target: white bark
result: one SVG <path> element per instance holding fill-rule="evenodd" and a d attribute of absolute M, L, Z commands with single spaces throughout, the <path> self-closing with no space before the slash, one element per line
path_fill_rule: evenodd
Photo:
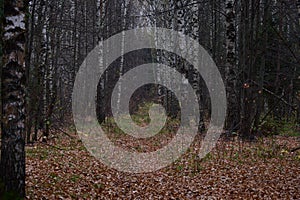
<path fill-rule="evenodd" d="M 25 34 L 26 30 L 25 25 L 25 14 L 23 11 L 25 7 L 25 3 L 22 1 L 10 1 L 6 0 L 4 3 L 4 22 L 2 43 L 3 45 L 3 64 L 1 68 L 2 72 L 1 83 L 1 95 L 2 106 L 1 133 L 2 137 L 1 146 L 1 163 L 0 170 L 1 178 L 4 183 L 4 187 L 5 191 L 12 191 L 21 197 L 25 197 Z"/>

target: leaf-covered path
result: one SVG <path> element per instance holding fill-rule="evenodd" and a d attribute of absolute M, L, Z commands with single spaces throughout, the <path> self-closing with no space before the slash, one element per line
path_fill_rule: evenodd
<path fill-rule="evenodd" d="M 26 188 L 28 199 L 300 199 L 300 151 L 292 153 L 288 151 L 299 144 L 299 138 L 292 138 L 277 137 L 272 139 L 266 139 L 253 144 L 234 142 L 219 142 L 216 149 L 203 160 L 197 160 L 196 153 L 197 145 L 193 144 L 190 151 L 174 164 L 157 172 L 146 174 L 128 174 L 109 169 L 89 154 L 78 139 L 65 139 L 61 142 L 52 141 L 50 145 L 40 144 L 27 148 L 27 170 Z"/>

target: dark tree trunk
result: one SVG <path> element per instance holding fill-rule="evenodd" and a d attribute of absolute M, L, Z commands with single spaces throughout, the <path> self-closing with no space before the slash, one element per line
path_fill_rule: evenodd
<path fill-rule="evenodd" d="M 230 132 L 232 131 L 236 131 L 238 128 L 240 115 L 239 114 L 238 91 L 237 93 L 236 86 L 237 82 L 236 67 L 236 54 L 235 50 L 236 40 L 236 35 L 235 18 L 236 18 L 234 6 L 234 1 L 232 0 L 227 0 L 226 3 L 226 47 L 227 51 L 226 62 L 226 81 L 227 87 L 228 109 L 228 115 L 226 123 L 226 127 Z"/>
<path fill-rule="evenodd" d="M 1 178 L 4 183 L 6 191 L 10 191 L 16 193 L 21 197 L 25 197 L 25 29 L 25 18 L 26 6 L 23 0 L 4 0 L 4 20 L 3 24 L 4 28 L 3 43 L 3 54 L 2 81 L 1 92 L 2 90 L 2 114 L 1 129 L 2 133 L 1 156 Z"/>
<path fill-rule="evenodd" d="M 31 58 L 33 46 L 34 30 L 35 18 L 36 0 L 32 0 L 32 8 L 30 20 L 30 23 L 27 23 L 26 29 L 28 30 L 27 35 L 28 41 L 27 39 L 26 58 L 26 65 L 27 93 L 26 112 L 27 119 L 26 120 L 26 130 L 27 134 L 26 139 L 27 143 L 31 143 L 31 135 L 33 123 L 33 102 L 31 102 L 31 98 L 33 93 L 33 89 L 32 85 L 30 85 L 31 80 L 30 79 L 30 72 Z"/>
<path fill-rule="evenodd" d="M 254 54 L 253 49 L 253 33 L 254 11 L 250 9 L 250 4 L 253 8 L 253 0 L 249 1 L 250 0 L 241 0 L 241 28 L 240 32 L 242 37 L 240 38 L 241 42 L 240 46 L 242 47 L 240 60 L 242 69 L 243 76 L 242 80 L 243 86 L 241 94 L 241 116 L 240 123 L 241 121 L 240 132 L 240 136 L 244 139 L 250 139 L 250 140 L 254 139 L 251 133 L 251 126 L 254 118 L 253 113 L 253 90 L 254 90 L 252 82 L 254 76 L 253 61 Z"/>
<path fill-rule="evenodd" d="M 264 108 L 264 104 L 265 102 L 263 93 L 264 89 L 264 81 L 267 57 L 267 53 L 268 37 L 268 31 L 264 31 L 263 36 L 262 34 L 263 39 L 261 48 L 263 53 L 261 57 L 261 62 L 259 70 L 259 74 L 258 87 L 259 87 L 258 98 L 257 102 L 255 119 L 254 124 L 254 128 L 253 133 L 259 136 L 261 136 L 260 134 L 260 130 L 261 116 L 263 112 Z M 259 26 L 257 30 L 262 29 L 268 25 L 269 11 L 269 0 L 265 0 L 263 1 L 264 7 L 262 20 L 263 24 L 260 28 Z M 257 20 L 258 18 L 257 26 L 259 23 L 260 18 L 258 15 Z"/>
<path fill-rule="evenodd" d="M 298 0 L 297 4 L 298 12 L 298 16 L 299 26 L 300 24 L 300 0 Z"/>

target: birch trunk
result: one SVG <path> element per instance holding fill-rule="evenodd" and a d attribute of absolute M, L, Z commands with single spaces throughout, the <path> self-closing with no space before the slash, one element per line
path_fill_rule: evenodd
<path fill-rule="evenodd" d="M 4 0 L 4 33 L 2 37 L 3 39 L 3 54 L 2 81 L 1 89 L 2 93 L 2 114 L 1 129 L 2 133 L 1 156 L 1 178 L 5 185 L 5 190 L 14 192 L 23 197 L 25 196 L 25 116 L 25 35 L 26 31 L 25 24 L 25 18 L 26 6 L 24 1 L 8 0 Z"/>

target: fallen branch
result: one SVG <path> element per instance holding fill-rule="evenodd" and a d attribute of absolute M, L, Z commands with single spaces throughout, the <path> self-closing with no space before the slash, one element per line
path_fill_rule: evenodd
<path fill-rule="evenodd" d="M 58 131 L 64 134 L 70 138 L 73 139 L 75 139 L 75 137 L 71 135 L 62 129 L 58 127 L 53 128 L 57 131 Z"/>
<path fill-rule="evenodd" d="M 292 149 L 291 152 L 295 152 L 299 150 L 300 150 L 300 145 L 299 147 Z"/>
<path fill-rule="evenodd" d="M 65 151 L 67 149 L 63 149 L 59 147 L 49 144 L 46 142 L 39 142 L 37 143 L 42 144 L 56 149 L 59 150 Z"/>

